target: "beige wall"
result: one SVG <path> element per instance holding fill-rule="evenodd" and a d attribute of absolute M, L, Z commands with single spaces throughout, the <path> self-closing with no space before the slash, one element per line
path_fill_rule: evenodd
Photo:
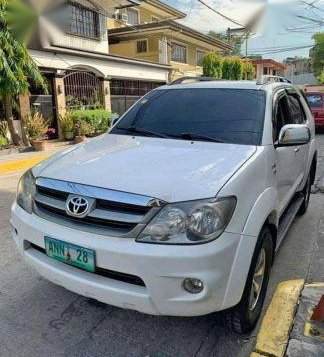
<path fill-rule="evenodd" d="M 124 41 L 117 44 L 110 44 L 109 49 L 110 53 L 113 54 L 119 55 L 124 57 L 128 57 L 155 62 L 159 62 L 159 56 L 158 39 L 144 36 L 139 36 L 138 38 L 127 41 Z M 137 40 L 148 40 L 148 52 L 144 53 L 137 53 Z"/>
<path fill-rule="evenodd" d="M 157 11 L 151 10 L 152 6 L 148 6 L 147 4 L 142 4 L 142 5 L 134 7 L 132 8 L 139 12 L 139 20 L 140 24 L 151 23 L 152 21 L 152 16 L 157 18 L 160 20 L 164 20 L 172 18 L 172 16 L 166 12 L 164 12 L 156 10 Z M 127 24 L 120 20 L 108 19 L 108 29 L 118 28 L 126 26 Z M 110 10 L 114 12 L 113 8 L 118 5 L 119 1 L 113 0 L 110 6 Z M 122 14 L 127 13 L 127 9 L 120 9 L 118 14 Z"/>
<path fill-rule="evenodd" d="M 176 76 L 191 75 L 202 75 L 202 67 L 196 65 L 196 51 L 198 50 L 207 52 L 211 50 L 218 51 L 220 50 L 202 42 L 198 45 L 189 41 L 190 37 L 186 40 L 175 36 L 167 36 L 160 33 L 150 34 L 148 38 L 144 35 L 122 41 L 117 44 L 111 44 L 109 49 L 110 53 L 122 56 L 157 62 L 159 62 L 160 52 L 159 41 L 167 41 L 168 43 L 173 42 L 186 46 L 187 50 L 187 63 L 171 62 L 171 46 L 165 46 L 168 52 L 167 56 L 168 60 L 167 63 L 173 67 L 173 72 L 174 74 L 171 79 Z M 148 39 L 148 53 L 136 53 L 136 41 L 140 39 Z"/>

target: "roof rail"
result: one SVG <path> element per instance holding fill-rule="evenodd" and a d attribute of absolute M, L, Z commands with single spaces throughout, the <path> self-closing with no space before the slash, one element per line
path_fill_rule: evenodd
<path fill-rule="evenodd" d="M 281 76 L 271 75 L 262 75 L 257 81 L 257 85 L 264 85 L 270 83 L 276 82 L 291 83 L 291 81 Z"/>
<path fill-rule="evenodd" d="M 218 81 L 222 80 L 214 77 L 197 77 L 185 76 L 180 78 L 179 78 L 169 83 L 169 85 L 185 84 L 183 83 L 186 82 L 191 83 L 200 82 L 214 81 Z"/>

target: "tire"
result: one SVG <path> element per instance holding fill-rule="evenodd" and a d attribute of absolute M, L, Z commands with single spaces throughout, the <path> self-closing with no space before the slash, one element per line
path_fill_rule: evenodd
<path fill-rule="evenodd" d="M 224 317 L 226 326 L 232 331 L 240 333 L 246 333 L 252 331 L 255 327 L 260 316 L 266 294 L 273 257 L 273 241 L 271 232 L 269 227 L 265 226 L 260 233 L 258 241 L 252 259 L 250 268 L 241 300 L 239 304 L 226 312 Z M 256 277 L 257 266 L 262 263 L 260 259 L 264 259 L 263 277 L 257 298 L 255 294 L 251 295 L 253 287 L 256 287 L 257 275 Z"/>
<path fill-rule="evenodd" d="M 311 191 L 311 173 L 309 173 L 304 189 L 301 191 L 304 196 L 304 198 L 302 204 L 299 209 L 297 213 L 297 215 L 301 216 L 301 215 L 305 214 L 308 208 L 309 204 L 310 197 Z"/>

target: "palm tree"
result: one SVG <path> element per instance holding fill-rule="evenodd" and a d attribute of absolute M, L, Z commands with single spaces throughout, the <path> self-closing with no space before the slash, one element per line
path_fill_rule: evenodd
<path fill-rule="evenodd" d="M 27 42 L 33 27 L 37 20 L 36 14 L 21 0 L 0 0 L 0 98 L 3 102 L 5 116 L 14 145 L 20 145 L 21 141 L 20 137 L 16 133 L 14 129 L 12 115 L 13 117 L 12 104 L 19 94 L 27 94 L 29 91 L 29 84 L 31 80 L 37 86 L 47 89 L 44 80 L 36 64 L 29 54 L 27 48 Z"/>

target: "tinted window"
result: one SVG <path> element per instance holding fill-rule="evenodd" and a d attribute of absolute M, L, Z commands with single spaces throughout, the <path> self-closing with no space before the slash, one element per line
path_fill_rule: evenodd
<path fill-rule="evenodd" d="M 208 136 L 226 142 L 231 142 L 239 144 L 259 145 L 262 137 L 265 106 L 265 92 L 257 90 L 213 89 L 174 89 L 170 90 L 159 90 L 151 92 L 136 104 L 130 111 L 126 113 L 111 133 L 120 134 L 129 134 L 123 129 L 131 126 L 168 135 L 175 137 L 185 133 Z"/>
<path fill-rule="evenodd" d="M 288 96 L 288 100 L 290 115 L 290 123 L 293 124 L 303 124 L 304 122 L 304 115 L 303 110 L 299 101 L 297 97 L 292 95 L 290 95 Z"/>
<path fill-rule="evenodd" d="M 320 94 L 306 94 L 306 96 L 308 103 L 311 108 L 319 108 L 323 107 L 323 96 Z"/>
<path fill-rule="evenodd" d="M 285 125 L 290 123 L 290 117 L 288 107 L 287 95 L 282 95 L 278 100 L 276 105 L 275 112 L 274 122 L 273 127 L 274 131 L 273 135 L 274 139 L 274 142 L 278 140 L 279 135 L 281 128 Z"/>

